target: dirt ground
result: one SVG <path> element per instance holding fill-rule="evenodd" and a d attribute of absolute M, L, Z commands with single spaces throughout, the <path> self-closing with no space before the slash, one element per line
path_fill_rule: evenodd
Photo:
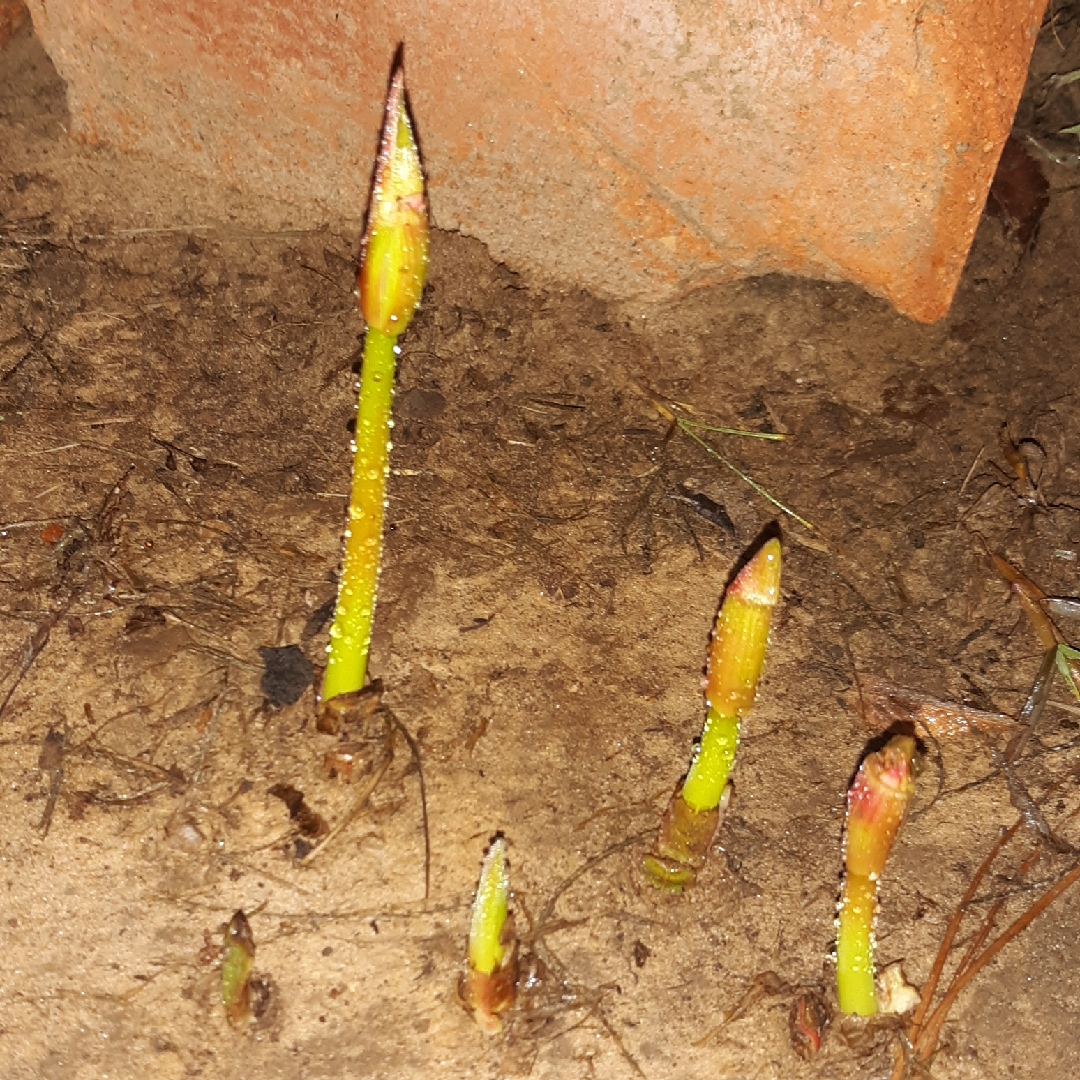
<path fill-rule="evenodd" d="M 792 986 L 829 987 L 844 791 L 874 731 L 850 705 L 856 672 L 977 708 L 1016 714 L 1039 669 L 1039 646 L 985 555 L 1000 552 L 1052 594 L 1080 594 L 1080 421 L 1076 416 L 1079 158 L 1066 139 L 1040 151 L 1050 198 L 1035 236 L 985 216 L 951 315 L 937 326 L 917 326 L 851 286 L 769 278 L 701 292 L 663 310 L 625 310 L 513 274 L 468 238 L 435 232 L 429 289 L 400 361 L 385 567 L 370 668 L 421 754 L 430 841 L 429 895 L 419 771 L 403 737 L 368 806 L 314 857 L 273 787 L 292 784 L 331 826 L 344 820 L 364 783 L 329 778 L 322 763 L 335 738 L 316 731 L 310 669 L 322 658 L 343 528 L 360 326 L 352 293 L 357 222 L 314 233 L 258 233 L 187 217 L 195 183 L 66 140 L 62 86 L 32 36 L 0 53 L 0 960 L 0 1075 L 7 1080 L 107 1077 L 821 1077 L 888 1076 L 899 1041 L 894 1026 L 859 1033 L 835 1021 L 811 1063 L 795 1056 L 787 1028 Z M 644 882 L 639 865 L 704 717 L 699 684 L 711 622 L 732 566 L 765 525 L 780 518 L 785 537 L 784 583 L 762 692 L 744 727 L 733 806 L 693 893 L 663 896 Z M 1017 819 L 990 740 L 971 732 L 935 741 L 883 882 L 877 946 L 922 987 L 951 913 L 1001 828 Z M 1080 893 L 1072 890 L 1041 916 L 958 997 L 932 1070 L 939 1079 L 1080 1076 Z M 480 857 L 497 829 L 510 840 L 515 909 L 540 973 L 500 1038 L 483 1035 L 454 1000 Z M 998 898 L 1001 929 L 1074 863 L 1080 723 L 1062 684 L 1015 773 L 1058 837 L 1021 880 L 1016 855 L 979 888 L 959 948 Z M 237 907 L 248 912 L 270 1004 L 249 1033 L 230 1030 L 216 994 L 222 928 Z M 1036 134 L 1080 121 L 1076 84 L 1047 95 L 1047 75 L 1080 67 L 1076 14 L 1043 33 L 1021 119 Z M 716 447 L 816 527 L 796 526 L 658 414 L 652 401 L 685 404 L 709 422 L 790 433 L 783 444 L 711 436 Z M 998 436 L 1005 421 L 1031 468 L 1034 485 L 1017 483 Z M 727 508 L 735 535 L 700 516 L 687 498 L 701 493 Z M 771 971 L 787 991 L 747 995 Z"/>

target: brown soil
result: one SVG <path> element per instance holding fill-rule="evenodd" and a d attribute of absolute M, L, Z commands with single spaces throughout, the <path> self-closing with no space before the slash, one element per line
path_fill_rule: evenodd
<path fill-rule="evenodd" d="M 428 292 L 401 359 L 387 549 L 372 662 L 393 712 L 419 744 L 427 790 L 431 859 L 428 897 L 418 770 L 402 739 L 368 807 L 308 866 L 296 862 L 298 836 L 274 785 L 292 784 L 330 825 L 342 820 L 359 786 L 328 778 L 309 683 L 298 700 L 265 679 L 266 648 L 293 645 L 318 666 L 338 561 L 349 469 L 347 449 L 361 330 L 352 292 L 355 222 L 313 233 L 253 233 L 188 217 L 192 183 L 66 140 L 62 88 L 33 38 L 20 36 L 0 56 L 0 698 L 0 815 L 0 1073 L 6 1078 L 169 1076 L 885 1077 L 898 1042 L 889 1028 L 859 1040 L 835 1024 L 810 1064 L 791 1050 L 785 993 L 761 996 L 705 1045 L 698 1045 L 763 973 L 828 988 L 844 791 L 872 731 L 847 705 L 856 669 L 944 699 L 1015 714 L 1039 669 L 1038 646 L 985 557 L 1001 551 L 1051 593 L 1080 593 L 1080 428 L 1076 408 L 1079 199 L 1076 169 L 1044 161 L 1050 200 L 1029 251 L 996 219 L 984 219 L 950 318 L 919 327 L 851 286 L 769 278 L 696 294 L 664 310 L 626 310 L 517 276 L 464 237 L 436 232 Z M 817 528 L 785 527 L 785 583 L 761 695 L 745 726 L 732 809 L 692 894 L 670 898 L 644 883 L 639 864 L 703 720 L 699 681 L 711 621 L 733 563 L 778 512 L 658 415 L 651 401 L 682 402 L 711 422 L 790 432 L 782 445 L 715 436 L 720 449 Z M 988 743 L 971 733 L 935 744 L 883 884 L 878 953 L 922 986 L 950 913 L 1000 828 L 1017 818 Z M 960 996 L 932 1071 L 939 1078 L 1080 1076 L 1080 895 L 1068 892 Z M 501 1037 L 484 1036 L 455 1002 L 472 892 L 486 841 L 498 829 L 510 839 L 517 923 L 546 967 Z M 1077 716 L 1051 708 L 1017 772 L 1061 839 L 1076 844 Z M 221 932 L 236 908 L 247 911 L 271 1005 L 246 1037 L 230 1029 L 216 995 Z M 1003 926 L 1070 863 L 1047 853 L 1021 886 L 1008 872 L 988 880 L 974 909 L 1009 892 Z M 1032 84 L 1080 65 L 1074 25 L 1041 42 Z M 1015 484 L 998 439 L 1004 421 L 1030 458 L 1037 489 Z M 695 512 L 684 495 L 706 493 L 731 515 L 734 539 Z"/>

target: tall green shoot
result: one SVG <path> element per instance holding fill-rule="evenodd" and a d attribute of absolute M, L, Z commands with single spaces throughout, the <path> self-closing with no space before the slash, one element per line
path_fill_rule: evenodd
<path fill-rule="evenodd" d="M 391 429 L 391 410 L 398 343 L 419 304 L 427 272 L 429 235 L 422 167 L 405 100 L 403 68 L 399 62 L 392 75 L 362 250 L 359 283 L 360 308 L 367 325 L 355 435 L 355 455 L 343 562 L 335 613 L 329 636 L 327 665 L 322 690 L 323 701 L 361 690 L 365 680 L 381 561 Z"/>

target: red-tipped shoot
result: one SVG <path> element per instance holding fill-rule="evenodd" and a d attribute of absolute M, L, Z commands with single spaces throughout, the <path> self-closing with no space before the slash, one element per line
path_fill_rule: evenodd
<path fill-rule="evenodd" d="M 737 750 L 742 716 L 753 704 L 764 663 L 772 612 L 780 596 L 781 546 L 778 539 L 772 537 L 757 550 L 728 587 L 711 638 L 704 688 L 707 708 L 706 722 L 686 778 L 665 813 L 654 849 L 644 860 L 645 873 L 658 886 L 678 893 L 692 885 L 703 862 L 730 798 L 729 778 Z"/>
<path fill-rule="evenodd" d="M 915 740 L 907 736 L 894 736 L 883 750 L 866 756 L 849 791 L 844 845 L 845 859 L 845 880 L 839 904 L 837 927 L 837 981 L 840 1011 L 863 1016 L 875 1015 L 878 1011 L 874 975 L 873 925 L 876 911 L 878 881 L 914 790 L 914 770 Z"/>

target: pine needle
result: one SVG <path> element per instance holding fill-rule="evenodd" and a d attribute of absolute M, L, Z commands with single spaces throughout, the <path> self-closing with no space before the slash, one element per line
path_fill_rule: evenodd
<path fill-rule="evenodd" d="M 682 418 L 671 416 L 679 429 L 708 453 L 716 458 L 725 466 L 756 492 L 781 511 L 796 521 L 809 531 L 814 532 L 813 525 L 770 494 L 767 490 L 738 468 L 717 450 L 696 433 L 695 428 L 746 436 L 776 439 L 776 435 L 772 433 L 745 432 L 734 429 L 711 428 Z"/>

